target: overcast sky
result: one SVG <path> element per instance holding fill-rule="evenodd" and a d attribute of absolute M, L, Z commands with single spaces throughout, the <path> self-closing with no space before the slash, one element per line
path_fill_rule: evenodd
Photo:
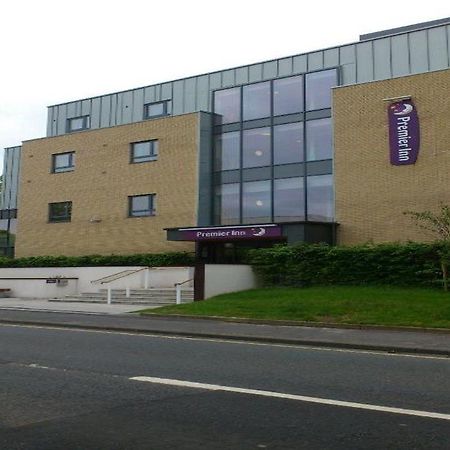
<path fill-rule="evenodd" d="M 174 0 L 150 1 L 129 0 L 123 1 L 79 0 L 75 2 L 47 0 L 15 0 L 2 3 L 0 7 L 1 19 L 0 148 L 18 145 L 24 140 L 45 136 L 46 129 L 46 106 L 217 70 L 357 41 L 362 34 L 450 16 L 450 8 L 445 1 L 410 2 L 386 0 L 367 1 L 235 0 Z"/>

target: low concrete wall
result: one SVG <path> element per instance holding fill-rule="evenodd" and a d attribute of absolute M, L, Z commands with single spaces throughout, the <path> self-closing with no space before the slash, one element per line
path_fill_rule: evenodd
<path fill-rule="evenodd" d="M 243 265 L 207 264 L 205 267 L 205 281 L 204 298 L 207 299 L 216 295 L 250 289 L 257 287 L 257 280 L 255 275 L 251 266 Z"/>
<path fill-rule="evenodd" d="M 11 297 L 36 298 L 50 298 L 76 294 L 83 292 L 97 292 L 107 286 L 114 288 L 144 288 L 145 269 L 127 277 L 116 280 L 106 285 L 90 283 L 92 281 L 127 270 L 136 270 L 142 268 L 138 266 L 128 267 L 104 267 L 79 267 L 25 268 L 0 268 L 0 288 L 11 288 Z M 148 287 L 174 287 L 175 283 L 184 281 L 193 278 L 194 268 L 190 267 L 164 267 L 160 268 L 150 268 Z M 48 284 L 45 279 L 60 278 L 76 278 L 69 281 L 65 287 L 55 284 Z M 192 282 L 183 285 L 187 287 L 192 287 Z M 31 278 L 43 278 L 41 279 L 29 279 Z"/>

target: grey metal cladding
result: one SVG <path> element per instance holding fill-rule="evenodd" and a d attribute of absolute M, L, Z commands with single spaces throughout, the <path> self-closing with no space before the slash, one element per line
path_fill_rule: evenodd
<path fill-rule="evenodd" d="M 392 76 L 391 63 L 391 50 L 390 41 L 389 37 L 384 39 L 379 39 L 373 42 L 374 66 L 374 80 L 381 80 L 390 78 Z"/>
<path fill-rule="evenodd" d="M 170 82 L 159 85 L 159 88 L 156 93 L 156 101 L 167 100 L 168 100 L 172 99 L 173 95 L 173 87 L 174 83 L 173 82 Z"/>
<path fill-rule="evenodd" d="M 66 119 L 82 115 L 91 115 L 91 128 L 106 127 L 143 120 L 143 112 L 144 104 L 166 100 L 172 100 L 168 104 L 168 113 L 176 115 L 198 111 L 212 111 L 212 91 L 230 87 L 334 67 L 340 67 L 341 85 L 345 85 L 387 79 L 411 74 L 443 69 L 450 67 L 449 43 L 450 39 L 450 26 L 447 21 L 444 25 L 427 25 L 420 29 L 416 26 L 406 27 L 404 32 L 391 35 L 380 33 L 375 38 L 331 48 L 225 70 L 122 92 L 52 106 L 48 108 L 47 136 L 66 134 Z"/>
<path fill-rule="evenodd" d="M 323 51 L 320 51 L 316 52 L 310 53 L 307 55 L 308 59 L 308 71 L 312 71 L 319 70 L 323 69 L 324 65 L 323 63 L 324 57 Z"/>
<path fill-rule="evenodd" d="M 425 72 L 429 70 L 429 66 L 427 31 L 424 30 L 410 33 L 409 38 L 410 60 L 411 73 L 420 73 Z"/>
<path fill-rule="evenodd" d="M 372 41 L 356 44 L 356 58 L 357 64 L 356 68 L 357 72 L 357 83 L 372 81 L 374 78 L 374 70 L 373 63 L 374 59 L 373 52 L 373 45 Z"/>
<path fill-rule="evenodd" d="M 209 79 L 210 89 L 211 91 L 216 89 L 220 89 L 222 86 L 222 79 L 221 72 L 217 72 L 209 75 Z"/>
<path fill-rule="evenodd" d="M 249 68 L 249 82 L 254 82 L 261 81 L 262 79 L 262 70 L 263 66 L 262 62 L 257 64 L 251 65 Z"/>
<path fill-rule="evenodd" d="M 185 80 L 184 89 L 184 111 L 185 113 L 194 111 L 198 110 L 196 99 L 197 99 L 197 78 L 193 77 Z"/>
<path fill-rule="evenodd" d="M 173 95 L 172 102 L 173 114 L 176 115 L 182 114 L 185 112 L 184 109 L 184 81 L 186 80 L 178 80 L 173 83 Z"/>
<path fill-rule="evenodd" d="M 235 79 L 235 70 L 233 69 L 229 69 L 231 70 L 226 70 L 222 72 L 222 87 L 230 87 L 235 85 L 236 84 Z"/>
<path fill-rule="evenodd" d="M 236 83 L 237 85 L 249 83 L 249 70 L 248 66 L 244 66 L 246 67 L 242 67 L 235 69 L 235 75 Z"/>
<path fill-rule="evenodd" d="M 102 97 L 101 98 L 101 112 L 100 123 L 100 127 L 107 127 L 111 126 L 111 120 L 110 122 L 111 114 L 111 95 L 107 95 Z"/>
<path fill-rule="evenodd" d="M 276 59 L 275 61 L 271 61 L 263 63 L 263 80 L 267 80 L 278 77 L 278 62 Z"/>
<path fill-rule="evenodd" d="M 308 71 L 307 60 L 307 55 L 299 55 L 293 57 L 293 74 L 303 73 Z"/>
<path fill-rule="evenodd" d="M 55 133 L 53 133 L 54 113 L 55 108 L 53 107 L 48 107 L 47 116 L 47 132 L 46 130 L 47 136 L 51 136 Z"/>
<path fill-rule="evenodd" d="M 58 113 L 57 130 L 57 134 L 60 135 L 65 134 L 66 132 L 67 109 L 67 105 L 65 103 L 64 105 L 60 105 L 58 108 Z"/>
<path fill-rule="evenodd" d="M 409 54 L 408 35 L 399 35 L 391 37 L 392 61 L 392 68 L 393 76 L 396 77 L 407 75 L 410 73 Z"/>
<path fill-rule="evenodd" d="M 20 168 L 21 146 L 17 146 L 4 149 L 3 172 L 3 188 L 0 197 L 0 205 L 1 209 L 16 209 L 17 207 L 18 190 L 19 184 Z"/>
<path fill-rule="evenodd" d="M 288 76 L 292 74 L 293 72 L 293 58 L 291 57 L 287 57 L 289 58 L 285 58 L 278 60 L 278 73 L 280 77 L 284 76 Z"/>
<path fill-rule="evenodd" d="M 91 105 L 90 120 L 90 125 L 91 129 L 96 129 L 100 127 L 101 107 L 101 97 L 97 97 L 92 99 Z"/>
<path fill-rule="evenodd" d="M 137 89 L 132 91 L 133 93 L 132 119 L 132 122 L 136 122 L 141 121 L 143 117 L 144 105 L 144 89 Z"/>
<path fill-rule="evenodd" d="M 144 102 L 145 104 L 152 103 L 157 101 L 156 92 L 156 86 L 151 86 L 144 88 Z"/>
<path fill-rule="evenodd" d="M 203 76 L 197 77 L 197 99 L 196 101 L 198 111 L 210 111 L 209 100 L 209 77 L 206 75 Z"/>
<path fill-rule="evenodd" d="M 323 54 L 324 68 L 337 67 L 339 64 L 339 51 L 338 47 L 333 49 L 329 49 L 324 51 Z"/>
<path fill-rule="evenodd" d="M 450 43 L 450 26 L 446 26 L 448 27 L 435 28 L 428 30 L 428 36 L 430 53 L 429 58 L 430 66 L 430 70 L 438 70 L 447 68 L 450 64 L 449 60 L 450 58 L 449 41 Z"/>

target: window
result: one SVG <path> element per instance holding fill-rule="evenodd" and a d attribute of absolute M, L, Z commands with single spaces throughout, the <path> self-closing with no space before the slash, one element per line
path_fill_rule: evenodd
<path fill-rule="evenodd" d="M 230 132 L 228 133 L 224 133 L 215 137 L 215 170 L 230 170 L 239 169 L 240 165 L 240 132 Z"/>
<path fill-rule="evenodd" d="M 332 221 L 334 216 L 333 209 L 334 211 L 333 202 L 333 179 L 332 175 L 320 175 L 318 176 L 311 176 L 307 178 L 307 198 L 308 220 L 313 221 Z"/>
<path fill-rule="evenodd" d="M 240 87 L 235 88 L 217 91 L 214 94 L 214 113 L 221 117 L 218 117 L 216 122 L 220 124 L 225 124 L 232 123 L 240 121 L 240 108 L 241 104 L 240 95 Z"/>
<path fill-rule="evenodd" d="M 240 219 L 240 188 L 239 183 L 233 183 L 216 186 L 215 197 L 215 209 L 216 222 L 223 225 L 238 224 Z"/>
<path fill-rule="evenodd" d="M 276 165 L 303 162 L 303 123 L 291 123 L 275 126 L 274 129 L 274 164 Z"/>
<path fill-rule="evenodd" d="M 269 126 L 264 128 L 261 128 L 245 130 L 243 132 L 243 168 L 269 166 L 271 163 L 271 156 L 270 152 L 271 146 L 271 134 Z"/>
<path fill-rule="evenodd" d="M 81 131 L 90 128 L 90 116 L 86 115 L 88 116 L 83 116 L 72 118 L 67 119 L 67 132 Z"/>
<path fill-rule="evenodd" d="M 67 153 L 53 154 L 52 157 L 52 172 L 57 173 L 73 171 L 74 170 L 75 152 L 65 152 Z"/>
<path fill-rule="evenodd" d="M 157 160 L 158 154 L 158 140 L 149 140 L 151 141 L 146 141 L 134 143 L 131 144 L 131 152 L 130 163 L 139 163 Z"/>
<path fill-rule="evenodd" d="M 332 91 L 331 88 L 337 85 L 337 73 L 335 69 L 330 70 L 311 73 L 306 75 L 306 110 L 317 110 L 331 107 L 331 95 Z"/>
<path fill-rule="evenodd" d="M 129 217 L 136 217 L 151 216 L 155 215 L 156 199 L 156 194 L 144 194 L 146 195 L 129 196 Z"/>
<path fill-rule="evenodd" d="M 332 158 L 332 127 L 330 118 L 325 118 L 323 119 L 306 121 L 307 161 L 330 159 Z"/>
<path fill-rule="evenodd" d="M 303 111 L 303 76 L 297 76 L 283 79 L 274 80 L 273 85 L 273 94 L 274 116 L 297 113 Z"/>
<path fill-rule="evenodd" d="M 304 185 L 302 177 L 293 177 L 295 178 L 274 179 L 274 220 L 279 222 L 294 221 L 303 221 L 305 218 L 304 203 Z"/>
<path fill-rule="evenodd" d="M 71 220 L 72 204 L 73 203 L 70 201 L 65 202 L 49 203 L 49 222 L 70 222 Z"/>
<path fill-rule="evenodd" d="M 170 109 L 170 101 L 167 100 L 159 102 L 151 103 L 144 105 L 144 119 L 153 118 L 164 116 L 170 114 L 169 107 Z"/>
<path fill-rule="evenodd" d="M 271 183 L 268 179 L 264 181 L 246 182 L 243 183 L 243 223 L 256 223 L 271 222 Z"/>
<path fill-rule="evenodd" d="M 270 94 L 270 82 L 264 82 L 243 86 L 243 121 L 269 117 L 271 115 Z"/>

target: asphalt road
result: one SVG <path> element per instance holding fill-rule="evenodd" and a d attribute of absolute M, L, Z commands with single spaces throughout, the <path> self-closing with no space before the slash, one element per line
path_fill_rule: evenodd
<path fill-rule="evenodd" d="M 213 340 L 15 326 L 0 324 L 0 450 L 31 449 L 97 450 L 130 449 L 370 449 L 450 449 L 450 360 L 445 358 L 306 348 L 282 345 L 258 344 Z"/>

